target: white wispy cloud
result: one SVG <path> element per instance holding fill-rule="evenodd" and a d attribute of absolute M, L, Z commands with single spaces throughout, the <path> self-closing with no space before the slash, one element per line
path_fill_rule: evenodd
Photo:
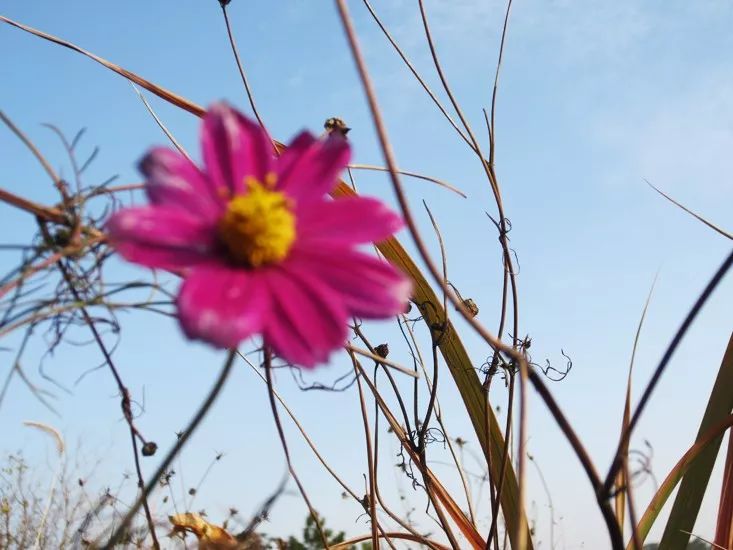
<path fill-rule="evenodd" d="M 626 152 L 627 169 L 670 191 L 692 189 L 698 192 L 705 190 L 713 194 L 725 189 L 730 190 L 732 181 L 730 167 L 733 150 L 733 76 L 728 72 L 716 72 L 694 80 L 687 89 L 669 90 L 664 94 L 652 97 L 626 110 L 600 120 L 597 131 L 600 138 L 618 149 Z"/>

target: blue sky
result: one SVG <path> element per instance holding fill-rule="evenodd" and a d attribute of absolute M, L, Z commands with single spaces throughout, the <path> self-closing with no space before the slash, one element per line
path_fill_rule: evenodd
<path fill-rule="evenodd" d="M 514 3 L 502 76 L 497 115 L 497 168 L 522 270 L 519 276 L 521 332 L 532 335 L 534 358 L 562 362 L 561 348 L 574 359 L 573 372 L 552 389 L 602 470 L 608 464 L 617 438 L 628 362 L 636 324 L 655 272 L 659 278 L 638 354 L 635 387 L 641 388 L 690 305 L 731 246 L 647 188 L 645 178 L 718 224 L 729 227 L 733 135 L 732 6 L 724 1 L 577 2 L 525 0 Z M 489 190 L 478 164 L 397 59 L 360 2 L 350 2 L 400 167 L 448 180 L 469 195 L 469 201 L 417 181 L 404 182 L 428 236 L 430 232 L 420 201 L 426 199 L 444 232 L 453 284 L 478 303 L 485 325 L 496 325 L 501 273 L 499 249 L 484 210 L 494 213 Z M 273 135 L 284 141 L 306 126 L 317 133 L 328 116 L 341 116 L 350 124 L 357 163 L 383 163 L 335 9 L 329 2 L 234 2 L 229 8 L 240 50 L 263 116 Z M 172 1 L 78 2 L 5 2 L 2 14 L 69 40 L 204 105 L 224 97 L 245 110 L 246 100 L 229 49 L 217 2 Z M 88 176 L 88 184 L 118 173 L 121 183 L 140 181 L 134 164 L 149 146 L 166 141 L 127 82 L 83 57 L 3 25 L 0 38 L 0 107 L 27 132 L 58 168 L 66 159 L 58 142 L 40 123 L 51 122 L 70 134 L 86 126 L 85 147 L 102 149 Z M 201 475 L 218 450 L 226 453 L 197 500 L 217 520 L 233 504 L 245 513 L 255 509 L 279 480 L 285 468 L 262 385 L 252 373 L 240 368 L 178 467 L 188 481 Z M 52 453 L 36 434 L 20 427 L 22 419 L 44 420 L 59 427 L 71 445 L 78 441 L 89 458 L 103 457 L 100 484 L 115 484 L 124 469 L 131 470 L 129 445 L 111 378 L 101 369 L 74 387 L 78 375 L 101 361 L 93 350 L 69 347 L 45 361 L 45 368 L 73 391 L 58 394 L 59 419 L 40 406 L 16 380 L 0 414 L 3 449 L 23 449 L 42 465 Z M 138 421 L 143 432 L 166 447 L 211 383 L 223 356 L 184 341 L 171 320 L 131 313 L 123 316 L 123 342 L 115 356 L 133 393 L 145 400 L 145 413 Z M 731 282 L 725 282 L 709 303 L 675 357 L 633 441 L 641 449 L 646 438 L 654 447 L 653 468 L 660 479 L 692 441 L 730 332 Z M 466 114 L 485 143 L 481 107 L 488 107 L 504 6 L 489 0 L 426 1 L 443 65 Z M 602 523 L 578 464 L 540 402 L 531 399 L 529 449 L 542 468 L 553 496 L 557 548 L 599 548 Z M 355 394 L 303 393 L 282 376 L 282 392 L 330 461 L 356 487 L 363 487 L 363 442 L 353 433 L 359 419 Z M 340 500 L 338 488 L 320 472 L 294 432 L 290 432 L 297 465 L 331 524 L 352 533 L 367 531 L 357 505 Z M 0 185 L 39 201 L 55 201 L 53 189 L 31 157 L 8 131 L 0 131 Z M 377 10 L 435 91 L 439 90 L 413 1 L 374 1 Z M 150 97 L 158 114 L 189 151 L 197 151 L 198 120 Z M 296 496 L 287 496 L 274 509 L 268 531 L 283 534 L 297 531 L 306 513 Z M 471 436 L 448 377 L 440 393 L 451 434 Z M 528 479 L 539 535 L 548 545 L 549 509 L 538 477 L 530 470 Z M 33 228 L 32 219 L 4 206 L 1 223 L 7 242 L 22 242 Z M 386 177 L 358 173 L 361 191 L 393 201 Z M 713 487 L 696 530 L 710 536 L 718 487 Z M 44 348 L 39 337 L 28 355 L 26 369 L 41 383 L 36 367 Z M 467 334 L 466 343 L 478 366 L 489 353 L 479 339 Z M 316 373 L 319 380 L 334 379 L 349 367 L 344 358 Z M 393 325 L 373 327 L 374 338 L 398 339 Z M 650 480 L 637 490 L 640 503 L 653 493 Z M 16 258 L 4 252 L 3 265 L 10 267 Z M 1 372 L 10 368 L 10 354 L 5 354 Z"/>

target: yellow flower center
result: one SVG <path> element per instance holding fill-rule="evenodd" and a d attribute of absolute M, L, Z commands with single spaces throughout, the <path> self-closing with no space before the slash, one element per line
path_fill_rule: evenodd
<path fill-rule="evenodd" d="M 246 183 L 248 190 L 247 194 L 235 195 L 228 203 L 226 212 L 219 222 L 219 236 L 234 261 L 252 267 L 256 267 L 281 261 L 286 257 L 295 239 L 295 216 L 292 210 L 292 201 L 281 192 L 274 191 L 275 174 L 267 174 L 264 184 L 252 178 L 247 178 Z"/>

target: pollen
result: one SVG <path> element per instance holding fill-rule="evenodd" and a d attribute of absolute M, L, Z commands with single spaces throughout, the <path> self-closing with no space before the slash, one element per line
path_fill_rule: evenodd
<path fill-rule="evenodd" d="M 252 178 L 246 180 L 247 192 L 235 196 L 229 201 L 226 211 L 218 224 L 219 236 L 226 248 L 232 261 L 238 264 L 254 268 L 282 261 L 286 258 L 296 237 L 295 218 L 291 201 L 284 193 L 274 190 L 274 175 L 267 174 L 264 184 Z"/>

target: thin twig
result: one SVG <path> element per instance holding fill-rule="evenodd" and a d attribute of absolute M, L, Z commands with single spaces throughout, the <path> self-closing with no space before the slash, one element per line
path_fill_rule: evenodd
<path fill-rule="evenodd" d="M 147 100 L 137 86 L 131 82 L 131 85 L 145 106 L 147 111 L 151 115 L 158 126 L 179 152 L 190 161 L 193 162 L 187 152 L 167 128 L 157 115 Z"/>
<path fill-rule="evenodd" d="M 364 3 L 371 15 L 387 39 L 416 79 L 445 118 L 469 147 L 473 147 L 470 141 L 452 118 L 422 77 L 420 75 L 391 35 L 375 12 L 368 0 L 363 0 Z"/>
<path fill-rule="evenodd" d="M 304 487 L 296 473 L 292 463 L 287 443 L 280 419 L 275 398 L 272 377 L 271 352 L 266 345 L 263 350 L 264 356 L 264 365 L 270 403 L 274 419 L 289 471 L 297 486 L 313 520 L 322 542 L 325 549 L 329 549 L 328 540 L 324 532 L 318 515 L 313 507 Z"/>
<path fill-rule="evenodd" d="M 348 344 L 347 344 L 343 347 L 348 351 L 353 352 L 359 355 L 372 359 L 385 366 L 396 370 L 413 378 L 420 378 L 419 373 L 407 368 L 367 350 Z"/>
<path fill-rule="evenodd" d="M 364 435 L 367 457 L 368 475 L 369 497 L 367 512 L 370 516 L 372 543 L 372 548 L 376 550 L 380 548 L 379 541 L 378 522 L 376 512 L 375 472 L 376 470 L 374 460 L 376 453 L 376 449 L 372 451 L 371 433 L 369 425 L 365 399 L 358 369 L 356 356 L 351 351 L 350 355 L 354 368 L 359 396 L 361 413 L 364 430 Z"/>
<path fill-rule="evenodd" d="M 347 493 L 359 503 L 359 497 L 336 473 L 325 460 L 295 415 L 287 405 L 277 391 L 273 389 L 273 393 L 298 429 L 306 442 L 316 456 L 316 457 L 326 470 L 343 489 Z M 266 384 L 267 382 L 266 378 L 244 354 L 238 353 L 239 357 L 244 360 L 257 376 Z"/>
<path fill-rule="evenodd" d="M 0 109 L 0 118 L 8 127 L 26 146 L 36 158 L 51 179 L 55 185 L 59 185 L 62 180 L 61 179 L 40 151 L 27 136 L 26 134 L 15 125 L 9 117 L 7 117 Z M 1 16 L 0 17 L 4 20 L 6 19 Z"/>
<path fill-rule="evenodd" d="M 637 424 L 655 388 L 674 353 L 700 311 L 733 264 L 733 251 L 727 257 L 698 297 L 685 319 L 670 343 L 642 395 L 634 413 L 627 427 L 622 435 L 611 466 L 606 477 L 602 490 L 605 496 L 609 496 L 618 471 L 621 467 L 623 448 Z"/>
<path fill-rule="evenodd" d="M 658 193 L 671 202 L 707 226 L 726 238 L 733 240 L 733 234 L 730 233 L 720 228 L 689 209 L 662 191 L 647 180 L 643 179 L 647 184 Z"/>
<path fill-rule="evenodd" d="M 129 390 L 124 384 L 105 344 L 93 320 L 83 305 L 79 309 L 85 322 L 90 330 L 117 384 L 122 399 L 121 404 L 124 417 L 129 427 L 135 467 L 138 480 L 138 487 L 142 489 L 144 483 L 137 445 L 137 438 L 139 434 L 133 423 Z M 155 525 L 146 495 L 142 493 L 141 499 L 152 540 L 154 549 L 158 550 L 160 546 L 155 529 Z M 57 264 L 65 282 L 77 302 L 82 301 L 69 272 L 65 265 L 63 260 L 59 260 Z"/>
<path fill-rule="evenodd" d="M 251 88 L 249 84 L 247 76 L 241 61 L 235 39 L 231 27 L 227 10 L 227 4 L 223 2 L 220 2 L 229 40 L 236 63 L 253 113 L 263 131 L 269 136 L 269 134 L 256 106 Z M 273 141 L 273 147 L 276 151 L 277 149 Z"/>
<path fill-rule="evenodd" d="M 490 142 L 489 162 L 493 167 L 495 158 L 495 119 L 498 85 L 504 50 L 510 13 L 512 4 L 512 0 L 508 0 L 503 26 L 497 63 L 492 94 L 491 109 L 491 116 L 489 136 Z"/>
<path fill-rule="evenodd" d="M 399 174 L 406 176 L 431 182 L 443 187 L 459 195 L 464 198 L 468 198 L 466 194 L 456 187 L 442 180 L 433 177 L 404 170 L 399 170 Z M 385 167 L 366 164 L 349 164 L 348 169 L 365 170 L 385 172 L 390 171 Z"/>
<path fill-rule="evenodd" d="M 160 480 L 198 427 L 220 394 L 231 372 L 236 354 L 236 349 L 229 351 L 226 361 L 219 375 L 212 388 L 175 444 L 168 453 L 146 485 L 141 495 L 130 508 L 122 521 L 117 527 L 102 550 L 113 550 L 133 520 L 143 500 L 151 494 Z"/>

